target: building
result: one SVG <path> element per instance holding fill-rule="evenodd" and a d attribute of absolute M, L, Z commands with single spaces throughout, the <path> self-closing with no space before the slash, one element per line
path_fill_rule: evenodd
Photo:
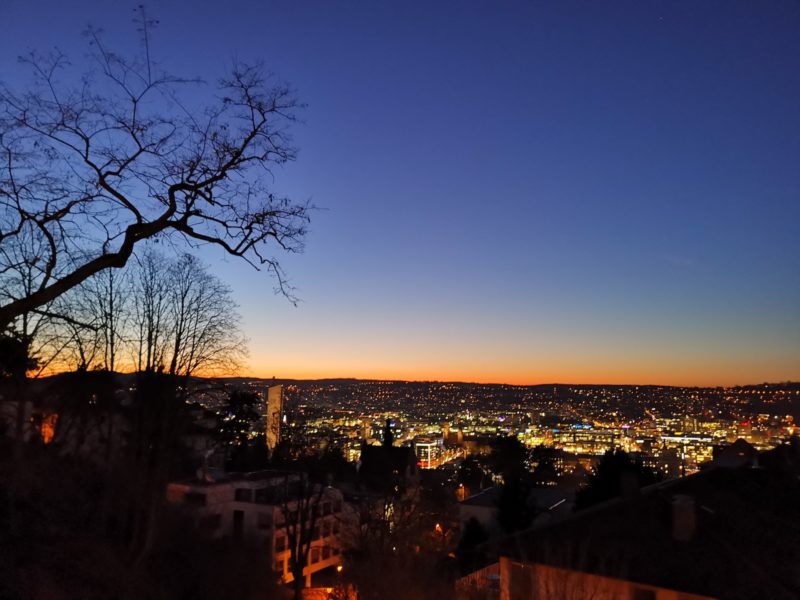
<path fill-rule="evenodd" d="M 280 434 L 283 405 L 283 385 L 276 385 L 268 387 L 267 394 L 265 418 L 266 442 L 268 450 L 272 452 L 280 440 Z"/>
<path fill-rule="evenodd" d="M 502 529 L 497 517 L 497 509 L 500 493 L 500 488 L 494 486 L 485 489 L 465 499 L 458 504 L 459 521 L 460 529 L 463 531 L 467 522 L 474 518 L 483 528 L 492 539 L 502 534 Z"/>
<path fill-rule="evenodd" d="M 444 455 L 444 442 L 443 438 L 418 437 L 414 441 L 414 447 L 418 461 L 419 467 L 423 469 L 435 469 L 441 465 Z"/>
<path fill-rule="evenodd" d="M 713 598 L 747 599 L 752 598 L 788 599 L 800 597 L 800 572 L 797 568 L 800 544 L 800 439 L 761 454 L 755 462 L 747 445 L 739 444 L 718 462 L 693 475 L 652 485 L 506 538 L 500 547 L 500 561 L 486 570 L 499 573 L 499 585 L 489 586 L 490 578 L 479 573 L 461 579 L 458 584 L 464 598 L 484 585 L 483 592 L 501 600 L 521 598 L 585 600 L 603 598 L 630 598 L 638 600 L 695 600 Z"/>
<path fill-rule="evenodd" d="M 304 570 L 307 587 L 314 573 L 341 563 L 340 533 L 342 525 L 343 501 L 341 492 L 334 488 L 305 485 L 302 474 L 274 471 L 262 471 L 251 473 L 202 473 L 200 478 L 170 483 L 167 488 L 167 498 L 170 503 L 184 506 L 193 512 L 199 526 L 212 537 L 228 537 L 234 540 L 270 548 L 272 570 L 286 583 L 293 581 L 289 563 L 292 526 L 304 519 L 298 513 L 304 503 L 303 494 L 310 494 L 310 504 L 319 508 L 313 529 L 309 563 Z"/>

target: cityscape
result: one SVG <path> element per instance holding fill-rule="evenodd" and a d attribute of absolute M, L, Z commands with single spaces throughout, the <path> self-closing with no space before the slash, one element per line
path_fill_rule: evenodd
<path fill-rule="evenodd" d="M 389 419 L 396 443 L 415 447 L 421 469 L 435 469 L 472 454 L 488 453 L 491 439 L 513 435 L 527 448 L 546 447 L 571 455 L 573 469 L 579 462 L 587 469 L 608 450 L 620 448 L 672 477 L 694 473 L 714 457 L 714 451 L 742 439 L 761 452 L 788 442 L 798 431 L 796 421 L 800 397 L 800 385 L 795 383 L 754 385 L 732 388 L 681 388 L 654 386 L 589 386 L 551 385 L 523 386 L 430 382 L 342 380 L 282 381 L 284 397 L 280 429 L 285 437 L 301 439 L 310 447 L 322 450 L 329 445 L 340 448 L 349 462 L 357 463 L 363 442 L 380 446 L 385 423 Z M 259 393 L 276 383 L 271 380 L 243 380 L 238 383 Z M 221 395 L 210 394 L 199 402 L 213 411 L 225 403 Z M 253 426 L 264 427 L 262 420 Z"/>

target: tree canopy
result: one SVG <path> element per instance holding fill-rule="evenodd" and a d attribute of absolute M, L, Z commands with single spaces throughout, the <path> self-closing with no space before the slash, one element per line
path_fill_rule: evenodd
<path fill-rule="evenodd" d="M 639 488 L 658 482 L 660 478 L 656 472 L 646 467 L 638 460 L 634 460 L 622 449 L 607 451 L 600 460 L 588 478 L 587 486 L 578 492 L 576 496 L 576 509 L 582 509 L 620 496 L 627 491 L 633 491 Z"/>

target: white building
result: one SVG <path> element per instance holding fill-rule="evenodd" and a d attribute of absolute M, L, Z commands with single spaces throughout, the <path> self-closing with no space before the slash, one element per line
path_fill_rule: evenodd
<path fill-rule="evenodd" d="M 227 537 L 244 542 L 253 543 L 270 549 L 272 570 L 287 584 L 294 579 L 289 566 L 290 552 L 286 516 L 291 524 L 296 522 L 301 490 L 302 474 L 274 471 L 264 471 L 251 473 L 225 473 L 214 476 L 206 473 L 202 479 L 170 483 L 167 488 L 167 501 L 189 507 L 196 513 L 198 525 L 203 528 L 213 537 Z M 303 570 L 308 587 L 313 573 L 341 563 L 340 531 L 343 506 L 342 494 L 339 490 L 329 487 L 322 489 L 316 487 L 311 495 L 312 504 L 318 507 L 307 566 Z"/>

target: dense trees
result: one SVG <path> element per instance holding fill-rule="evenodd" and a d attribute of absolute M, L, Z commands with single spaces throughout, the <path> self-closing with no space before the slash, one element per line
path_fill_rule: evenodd
<path fill-rule="evenodd" d="M 250 433 L 263 414 L 260 405 L 263 401 L 258 393 L 248 390 L 233 389 L 229 394 L 226 401 L 219 413 L 214 435 L 221 447 L 225 449 L 226 459 L 226 469 L 233 471 L 251 471 L 267 468 L 269 455 L 264 432 L 251 439 Z"/>
<path fill-rule="evenodd" d="M 140 8 L 136 16 L 141 37 L 141 56 L 125 57 L 111 50 L 95 28 L 88 31 L 93 68 L 77 74 L 62 54 L 31 54 L 22 60 L 31 66 L 33 80 L 27 89 L 0 88 L 0 328 L 1 332 L 30 315 L 54 314 L 53 301 L 105 269 L 125 266 L 140 243 L 160 235 L 196 244 L 210 244 L 275 274 L 278 288 L 287 293 L 283 272 L 273 250 L 292 252 L 301 251 L 308 221 L 308 207 L 271 193 L 271 167 L 295 159 L 296 153 L 287 130 L 300 106 L 289 87 L 272 84 L 257 66 L 239 65 L 214 86 L 167 73 L 151 57 L 153 23 Z"/>

